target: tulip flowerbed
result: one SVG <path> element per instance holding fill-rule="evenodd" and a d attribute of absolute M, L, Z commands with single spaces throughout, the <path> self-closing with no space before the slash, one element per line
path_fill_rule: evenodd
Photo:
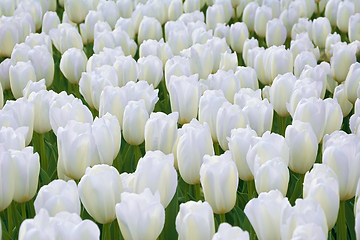
<path fill-rule="evenodd" d="M 360 85 L 360 0 L 165 0 L 0 0 L 0 11 L 0 122 L 0 239 L 65 239 L 197 240 L 263 239 L 360 239 Z"/>

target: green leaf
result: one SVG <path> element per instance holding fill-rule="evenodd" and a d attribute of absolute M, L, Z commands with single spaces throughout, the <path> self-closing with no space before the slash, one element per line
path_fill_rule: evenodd
<path fill-rule="evenodd" d="M 356 239 L 355 228 L 355 219 L 353 209 L 353 204 L 349 201 L 351 200 L 347 200 L 345 206 L 345 210 L 346 224 L 348 228 L 348 234 L 350 234 L 350 239 Z"/>
<path fill-rule="evenodd" d="M 40 174 L 42 186 L 44 185 L 48 185 L 51 181 L 49 176 L 48 175 L 45 170 L 42 169 L 44 168 L 40 168 Z"/>

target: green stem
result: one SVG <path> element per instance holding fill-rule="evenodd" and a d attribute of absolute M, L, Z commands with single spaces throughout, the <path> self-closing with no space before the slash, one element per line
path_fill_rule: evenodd
<path fill-rule="evenodd" d="M 226 221 L 225 214 L 224 212 L 223 214 L 219 214 L 220 216 L 220 223 L 224 223 Z"/>
<path fill-rule="evenodd" d="M 340 201 L 340 205 L 339 210 L 338 217 L 336 225 L 337 225 L 336 230 L 336 239 L 342 240 L 347 239 L 347 229 L 345 219 L 345 201 Z"/>
<path fill-rule="evenodd" d="M 304 178 L 305 175 L 304 174 L 300 174 L 299 178 L 295 186 L 295 188 L 289 201 L 292 206 L 294 206 L 296 199 L 302 195 L 303 186 Z"/>
<path fill-rule="evenodd" d="M 21 203 L 20 206 L 21 204 L 21 208 L 22 216 L 23 220 L 27 219 L 26 207 L 26 203 Z"/>
<path fill-rule="evenodd" d="M 214 147 L 215 155 L 218 156 L 220 156 L 220 150 L 219 143 L 217 142 L 215 142 L 213 143 Z"/>
<path fill-rule="evenodd" d="M 190 184 L 186 183 L 185 192 L 185 202 L 188 202 L 189 200 L 189 195 L 188 197 L 189 191 L 189 185 Z"/>
<path fill-rule="evenodd" d="M 279 132 L 280 135 L 285 136 L 286 124 L 286 117 L 281 117 L 280 115 L 276 114 L 277 116 L 277 120 Z"/>
<path fill-rule="evenodd" d="M 252 181 L 247 181 L 248 197 L 249 202 L 253 197 L 253 193 L 255 185 L 254 180 L 250 180 Z"/>
<path fill-rule="evenodd" d="M 135 166 L 137 166 L 139 160 L 142 156 L 140 149 L 141 148 L 137 145 L 138 146 L 134 146 L 135 158 Z"/>
<path fill-rule="evenodd" d="M 13 236 L 13 221 L 12 210 L 11 206 L 8 206 L 7 211 L 7 220 L 8 228 L 8 232 L 11 237 Z M 13 204 L 12 202 L 10 205 Z"/>
<path fill-rule="evenodd" d="M 174 239 L 178 239 L 178 235 L 176 229 L 175 222 L 178 211 L 178 196 L 177 191 L 176 191 L 171 201 L 165 210 L 165 222 L 163 230 L 159 237 L 159 239 L 165 239 L 163 240 Z"/>
<path fill-rule="evenodd" d="M 315 162 L 318 163 L 322 163 L 322 143 L 319 143 L 318 146 L 318 150 L 316 160 Z"/>
<path fill-rule="evenodd" d="M 74 96 L 79 99 L 81 99 L 81 96 L 79 90 L 79 85 L 77 84 L 71 84 L 71 85 L 73 92 Z"/>
<path fill-rule="evenodd" d="M 103 224 L 102 240 L 104 240 L 111 239 L 110 224 L 112 223 L 106 223 L 108 224 Z"/>
<path fill-rule="evenodd" d="M 196 201 L 197 201 L 201 200 L 200 191 L 200 183 L 196 184 L 195 185 L 195 189 L 196 197 Z"/>
<path fill-rule="evenodd" d="M 45 145 L 44 134 L 39 134 L 39 146 L 40 154 L 41 166 L 47 173 L 48 168 L 48 164 L 46 156 Z"/>

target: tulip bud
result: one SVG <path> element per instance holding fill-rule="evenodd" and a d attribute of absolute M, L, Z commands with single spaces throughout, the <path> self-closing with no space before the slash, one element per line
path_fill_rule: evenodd
<path fill-rule="evenodd" d="M 356 40 L 360 41 L 360 33 L 356 30 L 359 28 L 360 24 L 360 13 L 356 13 L 356 14 L 350 16 L 348 26 L 348 33 L 349 41 L 352 42 L 356 41 Z"/>
<path fill-rule="evenodd" d="M 80 202 L 79 197 L 78 188 L 74 180 L 71 180 L 67 182 L 59 179 L 51 182 L 47 185 L 42 186 L 39 191 L 34 203 L 36 214 L 39 214 L 41 209 L 43 208 L 47 210 L 50 216 L 54 216 L 58 213 L 64 211 L 71 213 L 75 213 L 80 215 Z"/>
<path fill-rule="evenodd" d="M 253 130 L 248 126 L 245 128 L 240 128 L 231 130 L 231 136 L 229 139 L 229 148 L 231 153 L 232 159 L 235 163 L 237 167 L 239 178 L 244 181 L 250 181 L 254 178 L 248 166 L 246 159 L 246 155 L 250 147 L 251 138 L 257 136 L 256 132 Z"/>
<path fill-rule="evenodd" d="M 154 39 L 159 40 L 163 37 L 162 34 L 161 25 L 159 21 L 154 18 L 149 17 L 145 16 L 141 22 L 139 28 L 138 43 L 140 44 L 145 40 L 150 39 Z"/>
<path fill-rule="evenodd" d="M 356 62 L 356 47 L 353 45 L 345 45 L 343 46 L 339 45 L 335 45 L 333 49 L 333 55 L 330 61 L 331 67 L 331 74 L 334 79 L 335 80 L 340 83 L 344 81 L 348 75 L 349 69 L 352 64 Z"/>
<path fill-rule="evenodd" d="M 308 37 L 311 41 L 313 38 L 313 32 L 312 34 L 313 23 L 312 21 L 307 19 L 308 18 L 298 18 L 298 22 L 294 24 L 291 30 L 291 37 L 294 41 L 295 40 L 299 37 L 297 37 L 298 34 L 301 35 L 301 33 L 307 33 L 308 35 Z"/>
<path fill-rule="evenodd" d="M 211 239 L 215 233 L 215 228 L 213 212 L 211 207 L 208 202 L 202 202 L 200 201 L 196 202 L 192 201 L 188 201 L 188 202 L 180 204 L 180 209 L 175 222 L 176 227 L 176 231 L 178 232 L 180 240 L 183 240 L 191 238 L 195 240 L 202 239 Z"/>
<path fill-rule="evenodd" d="M 25 141 L 28 131 L 29 128 L 24 126 L 25 127 L 19 127 L 14 130 L 12 127 L 8 127 L 2 126 L 0 130 L 0 146 L 5 150 L 9 150 L 11 149 L 16 150 L 20 150 L 20 151 L 25 148 Z"/>
<path fill-rule="evenodd" d="M 283 197 L 282 193 L 278 190 L 272 190 L 268 193 L 264 192 L 259 194 L 258 198 L 253 198 L 247 203 L 245 207 L 244 212 L 255 230 L 256 234 L 259 239 L 267 239 L 268 236 L 271 236 L 277 239 L 281 239 L 281 233 L 280 229 L 281 223 L 281 214 L 283 209 L 290 206 L 288 199 Z"/>
<path fill-rule="evenodd" d="M 231 25 L 230 30 L 230 44 L 233 50 L 237 52 L 238 53 L 242 53 L 245 40 L 249 38 L 249 33 L 248 28 L 246 24 L 242 22 L 238 22 L 236 23 Z"/>
<path fill-rule="evenodd" d="M 186 13 L 190 13 L 201 9 L 200 4 L 200 0 L 192 0 L 194 1 L 189 0 L 185 0 L 185 2 L 183 4 L 184 12 Z"/>
<path fill-rule="evenodd" d="M 296 77 L 291 73 L 287 73 L 283 75 L 278 75 L 274 80 L 272 85 L 270 89 L 270 101 L 274 109 L 280 117 L 285 117 L 289 115 L 289 113 L 287 109 L 286 108 L 286 103 L 289 102 L 291 97 L 296 79 Z"/>
<path fill-rule="evenodd" d="M 283 23 L 280 19 L 276 18 L 269 20 L 266 25 L 266 43 L 268 47 L 272 46 L 274 45 L 279 46 L 285 43 L 286 38 L 287 34 L 287 31 Z"/>
<path fill-rule="evenodd" d="M 237 54 L 236 53 L 232 53 L 224 52 L 225 53 L 221 53 L 221 58 L 220 62 L 219 69 L 226 71 L 227 71 L 231 70 L 236 71 L 237 65 L 238 67 L 238 63 Z"/>
<path fill-rule="evenodd" d="M 308 51 L 303 51 L 296 56 L 294 63 L 294 74 L 296 77 L 300 77 L 300 75 L 303 71 L 306 65 L 313 67 L 317 66 L 317 61 L 315 56 L 312 52 Z"/>
<path fill-rule="evenodd" d="M 32 48 L 33 48 L 37 45 L 44 45 L 51 54 L 53 53 L 52 48 L 52 46 L 51 37 L 45 33 L 39 33 L 41 34 L 35 33 L 30 33 L 30 35 L 26 37 L 25 42 L 26 44 Z"/>
<path fill-rule="evenodd" d="M 11 90 L 15 98 L 17 99 L 23 96 L 22 92 L 29 80 L 34 81 L 36 81 L 36 77 L 35 70 L 30 61 L 26 62 L 19 62 L 14 66 L 10 66 L 9 73 L 10 80 Z"/>
<path fill-rule="evenodd" d="M 341 32 L 347 33 L 348 32 L 349 22 L 349 17 L 355 13 L 354 3 L 349 1 L 345 1 L 339 3 L 337 11 L 337 22 L 336 20 L 337 26 Z"/>
<path fill-rule="evenodd" d="M 72 22 L 79 24 L 85 20 L 86 15 L 87 15 L 89 10 L 88 3 L 86 0 L 65 0 L 64 5 L 65 11 L 66 11 L 69 18 Z"/>
<path fill-rule="evenodd" d="M 319 18 L 313 20 L 312 29 L 312 38 L 314 43 L 320 48 L 325 48 L 326 40 L 327 37 L 330 32 L 331 34 L 331 27 L 330 22 L 327 18 L 323 17 L 319 17 Z"/>
<path fill-rule="evenodd" d="M 148 188 L 153 192 L 159 192 L 161 204 L 166 208 L 172 199 L 176 191 L 177 185 L 177 175 L 176 171 L 174 167 L 174 159 L 172 154 L 166 155 L 158 150 L 153 152 L 151 151 L 146 152 L 145 156 L 140 159 L 137 166 L 134 179 L 134 192 L 139 194 Z"/>
<path fill-rule="evenodd" d="M 194 118 L 196 118 L 198 110 L 198 105 L 201 95 L 201 89 L 200 85 L 198 81 L 198 75 L 196 74 L 189 77 L 184 76 L 180 77 L 172 76 L 169 83 L 168 88 L 169 93 L 172 112 L 179 111 L 179 116 L 178 123 L 182 124 L 190 122 Z"/>
<path fill-rule="evenodd" d="M 310 224 L 308 223 L 313 223 L 319 226 L 325 236 L 325 240 L 327 237 L 328 230 L 326 216 L 324 211 L 319 203 L 312 199 L 308 198 L 306 199 L 297 199 L 294 207 L 289 206 L 289 205 L 285 207 L 282 211 L 281 216 L 281 227 L 280 225 L 281 233 L 281 239 L 291 239 L 296 227 L 303 225 Z"/>
<path fill-rule="evenodd" d="M 49 11 L 44 14 L 42 24 L 42 32 L 44 32 L 47 34 L 49 34 L 49 31 L 52 29 L 56 29 L 60 23 L 60 20 L 56 12 L 53 12 Z"/>
<path fill-rule="evenodd" d="M 190 65 L 191 73 L 194 74 L 198 74 L 200 79 L 206 79 L 211 72 L 211 71 L 213 67 L 214 58 L 213 57 L 213 53 L 210 47 L 198 44 L 194 44 L 190 49 Z"/>
<path fill-rule="evenodd" d="M 206 23 L 207 29 L 210 29 L 215 30 L 217 24 L 220 23 L 225 23 L 225 15 L 224 8 L 222 4 L 215 4 L 213 5 L 208 7 L 206 11 Z"/>
<path fill-rule="evenodd" d="M 213 236 L 212 240 L 218 240 L 229 239 L 227 240 L 238 239 L 248 240 L 250 239 L 249 234 L 247 231 L 244 231 L 240 228 L 236 226 L 233 227 L 229 224 L 225 222 L 219 225 L 218 232 Z"/>
<path fill-rule="evenodd" d="M 127 82 L 131 81 L 136 82 L 139 76 L 139 70 L 138 63 L 130 56 L 122 56 L 118 58 L 118 59 L 114 64 L 114 66 L 116 70 L 118 75 L 119 85 L 120 87 L 125 86 Z"/>
<path fill-rule="evenodd" d="M 290 38 L 292 33 L 293 26 L 298 23 L 299 19 L 299 12 L 296 8 L 292 7 L 283 10 L 280 15 L 279 18 L 282 22 L 286 29 L 287 34 L 286 35 L 287 38 Z"/>
<path fill-rule="evenodd" d="M 325 119 L 327 119 L 325 128 L 324 132 L 324 136 L 326 134 L 331 134 L 332 132 L 340 130 L 343 120 L 343 116 L 341 108 L 336 99 L 334 99 L 328 98 L 324 100 L 326 114 L 325 112 Z"/>
<path fill-rule="evenodd" d="M 356 92 L 359 85 L 360 79 L 360 74 L 359 76 L 360 70 L 360 63 L 356 62 L 350 66 L 350 67 L 345 80 L 345 84 L 344 89 L 345 87 L 345 93 L 349 101 L 353 104 L 354 104 L 357 98 L 357 94 Z"/>
<path fill-rule="evenodd" d="M 255 13 L 254 28 L 256 33 L 260 38 L 264 38 L 266 35 L 266 30 L 267 22 L 272 19 L 272 9 L 269 7 L 265 5 L 261 5 L 263 6 L 257 8 Z"/>
<path fill-rule="evenodd" d="M 203 162 L 203 156 L 208 155 L 214 155 L 213 143 L 211 137 L 207 123 L 201 124 L 194 118 L 189 124 L 184 124 L 183 128 L 183 134 L 179 138 L 179 140 L 176 146 L 177 148 L 177 158 L 179 171 L 182 177 L 186 183 L 191 184 L 196 184 L 200 183 L 200 168 Z M 194 153 L 189 156 L 189 152 Z"/>
<path fill-rule="evenodd" d="M 86 170 L 85 175 L 81 179 L 78 186 L 79 195 L 82 203 L 89 214 L 98 222 L 102 224 L 106 224 L 112 222 L 116 217 L 114 209 L 115 205 L 120 202 L 120 195 L 122 191 L 122 184 L 120 176 L 118 172 L 114 167 L 103 164 L 101 165 L 96 165 L 91 168 L 89 166 Z"/>
<path fill-rule="evenodd" d="M 325 10 L 325 17 L 329 19 L 331 26 L 334 27 L 337 25 L 337 13 L 339 5 L 341 1 L 342 0 L 329 0 L 326 5 Z"/>
<path fill-rule="evenodd" d="M 353 134 L 347 134 L 340 138 L 334 140 L 337 140 L 332 143 L 329 141 L 337 135 L 331 134 L 326 140 L 324 145 L 323 158 L 323 163 L 327 165 L 333 169 L 339 179 L 340 191 L 340 200 L 344 201 L 351 198 L 355 196 L 356 188 L 356 184 L 360 176 L 360 174 L 356 171 L 351 171 L 351 169 L 358 169 L 360 162 L 360 156 L 359 152 L 360 142 L 359 137 Z M 341 168 L 338 166 L 343 166 Z"/>
<path fill-rule="evenodd" d="M 120 16 L 120 12 L 118 7 L 114 1 L 103 1 L 99 3 L 97 7 L 97 11 L 99 11 L 102 15 L 105 21 L 108 22 L 112 29 L 116 28 L 115 27 L 116 22 L 119 18 Z"/>
<path fill-rule="evenodd" d="M 218 156 L 214 156 L 204 155 L 204 161 L 200 169 L 200 179 L 204 194 L 205 199 L 210 205 L 215 213 L 219 214 L 223 214 L 228 212 L 234 207 L 236 200 L 236 193 L 239 179 L 237 169 L 235 163 L 231 159 L 231 154 L 229 150 L 222 155 Z"/>
<path fill-rule="evenodd" d="M 2 186 L 0 190 L 0 200 L 1 198 L 0 205 L 0 210 L 2 211 L 8 207 L 11 203 L 12 202 L 15 190 L 15 177 L 14 173 L 15 169 L 14 162 L 11 157 L 11 155 L 9 151 L 1 151 L 0 154 L 0 174 L 1 172 L 0 178 L 1 184 Z"/>
<path fill-rule="evenodd" d="M 183 4 L 182 0 L 173 0 L 175 1 L 171 1 L 169 6 L 168 9 L 168 13 L 167 11 L 169 21 L 175 21 L 180 17 L 183 12 Z"/>
<path fill-rule="evenodd" d="M 160 197 L 158 191 L 154 196 L 148 188 L 139 194 L 125 192 L 121 194 L 121 202 L 117 204 L 115 208 L 117 220 L 121 231 L 125 239 L 157 239 L 161 232 L 164 226 L 165 220 L 165 211 L 163 207 L 160 202 Z"/>
<path fill-rule="evenodd" d="M 139 70 L 139 80 L 147 81 L 148 83 L 153 85 L 155 89 L 156 88 L 160 82 L 163 76 L 163 64 L 161 60 L 157 57 L 152 55 L 147 55 L 149 56 L 139 58 L 138 60 Z"/>
<path fill-rule="evenodd" d="M 303 198 L 311 198 L 316 200 L 322 207 L 325 213 L 327 220 L 328 229 L 331 229 L 335 224 L 337 219 L 339 206 L 339 181 L 337 176 L 333 170 L 328 166 L 324 164 L 314 164 L 313 169 L 305 174 L 304 184 L 303 189 Z"/>
<path fill-rule="evenodd" d="M 2 88 L 3 90 L 10 89 L 10 84 L 9 69 L 11 65 L 11 59 L 7 58 L 9 59 L 6 59 L 0 63 L 0 83 L 2 86 Z"/>
<path fill-rule="evenodd" d="M 85 18 L 85 22 L 80 24 L 80 31 L 83 42 L 84 45 L 90 43 L 94 41 L 94 30 L 95 26 L 98 21 L 104 21 L 103 15 L 100 12 L 96 11 L 90 10 L 87 14 Z"/>
<path fill-rule="evenodd" d="M 249 124 L 249 120 L 245 112 L 237 105 L 236 104 L 232 105 L 231 103 L 226 102 L 225 101 L 218 111 L 217 115 L 216 124 L 216 131 L 218 139 L 218 141 L 220 145 L 223 150 L 228 150 L 228 142 L 227 137 L 231 137 L 231 130 L 235 128 L 244 128 Z"/>
<path fill-rule="evenodd" d="M 243 13 L 242 21 L 246 24 L 249 31 L 249 32 L 253 32 L 254 30 L 255 15 L 258 7 L 259 7 L 259 4 L 256 2 L 249 2 L 245 7 Z"/>
<path fill-rule="evenodd" d="M 0 11 L 1 15 L 7 16 L 9 17 L 14 15 L 14 11 L 16 7 L 16 2 L 14 1 L 9 0 L 7 1 L 5 0 L 0 3 Z"/>
<path fill-rule="evenodd" d="M 158 150 L 162 151 L 166 155 L 171 153 L 177 138 L 177 121 L 179 116 L 178 112 L 174 112 L 168 115 L 161 112 L 151 113 L 150 117 L 146 123 L 145 128 L 145 151 L 153 151 Z"/>
<path fill-rule="evenodd" d="M 343 117 L 345 117 L 349 114 L 353 107 L 353 104 L 349 101 L 345 91 L 345 84 L 341 84 L 336 87 L 335 88 L 333 95 L 333 99 L 337 99 L 338 104 L 340 105 Z"/>
<path fill-rule="evenodd" d="M 316 136 L 312 128 L 310 123 L 307 123 L 296 120 L 290 125 L 286 129 L 285 138 L 289 146 L 290 153 L 289 162 L 289 168 L 293 171 L 302 174 L 310 170 L 316 160 L 318 143 Z M 307 154 L 298 154 L 301 153 L 306 153 Z"/>
<path fill-rule="evenodd" d="M 67 50 L 74 47 L 79 49 L 83 49 L 83 46 L 82 39 L 78 31 L 73 27 L 69 24 L 64 23 L 60 24 L 59 24 L 57 29 L 52 29 L 48 32 L 54 45 L 58 51 L 62 54 Z"/>
<path fill-rule="evenodd" d="M 87 62 L 87 58 L 85 54 L 82 50 L 76 48 L 72 48 L 65 51 L 65 52 L 62 56 L 60 63 L 60 69 L 61 71 L 71 84 L 78 84 L 80 79 L 82 71 L 83 72 L 85 72 Z"/>
<path fill-rule="evenodd" d="M 27 12 L 31 14 L 32 17 L 35 24 L 35 30 L 33 27 L 32 31 L 34 32 L 40 30 L 42 22 L 42 17 L 44 13 L 43 14 L 42 7 L 40 1 L 21 1 L 18 5 L 15 11 L 14 10 L 14 15 L 17 15 L 23 12 Z"/>
<path fill-rule="evenodd" d="M 36 81 L 38 81 L 42 79 L 45 79 L 46 86 L 48 87 L 52 84 L 54 76 L 55 67 L 54 65 L 54 61 L 52 55 L 47 49 L 44 45 L 40 46 L 34 46 L 34 48 L 28 52 L 28 56 L 31 63 L 34 68 L 36 77 Z"/>

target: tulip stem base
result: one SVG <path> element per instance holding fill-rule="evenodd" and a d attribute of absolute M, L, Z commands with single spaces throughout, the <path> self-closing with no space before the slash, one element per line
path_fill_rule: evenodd
<path fill-rule="evenodd" d="M 112 223 L 106 223 L 108 224 L 103 224 L 102 235 L 102 240 L 111 239 L 110 224 Z"/>
<path fill-rule="evenodd" d="M 220 223 L 222 223 L 226 222 L 226 220 L 225 213 L 221 214 L 219 214 L 220 216 Z"/>
<path fill-rule="evenodd" d="M 7 211 L 7 218 L 8 232 L 11 237 L 13 236 L 13 219 L 11 206 L 10 206 L 12 203 L 8 206 Z"/>
<path fill-rule="evenodd" d="M 305 175 L 304 174 L 300 174 L 299 178 L 295 186 L 295 188 L 289 201 L 292 206 L 294 206 L 296 199 L 300 197 L 302 194 L 304 178 Z"/>
<path fill-rule="evenodd" d="M 247 181 L 248 198 L 249 202 L 253 197 L 253 193 L 254 189 L 255 185 L 254 187 L 255 183 L 254 180 L 250 180 L 252 181 Z"/>
<path fill-rule="evenodd" d="M 286 117 L 281 117 L 281 116 L 277 114 L 277 121 L 279 134 L 285 137 L 286 123 Z"/>
<path fill-rule="evenodd" d="M 342 240 L 347 239 L 347 231 L 345 215 L 345 201 L 340 201 L 340 205 L 339 210 L 338 217 L 336 225 L 336 239 Z"/>
<path fill-rule="evenodd" d="M 26 202 L 24 203 L 19 204 L 21 205 L 21 207 L 22 217 L 23 221 L 27 219 L 26 206 Z"/>
<path fill-rule="evenodd" d="M 158 238 L 158 239 L 163 240 L 173 239 L 177 239 L 178 237 L 175 224 L 178 211 L 178 195 L 177 191 L 176 191 L 171 201 L 168 205 L 165 210 L 165 223 L 162 232 Z"/>
<path fill-rule="evenodd" d="M 200 182 L 199 184 L 195 184 L 195 192 L 196 196 L 195 194 L 196 198 L 196 202 L 197 201 L 201 200 L 200 191 Z"/>
<path fill-rule="evenodd" d="M 185 192 L 185 202 L 189 201 L 189 195 L 188 197 L 189 191 L 189 184 L 186 183 Z"/>
<path fill-rule="evenodd" d="M 40 154 L 39 152 L 41 161 L 41 166 L 47 173 L 48 168 L 48 164 L 46 156 L 45 145 L 44 134 L 39 134 L 39 142 Z"/>
<path fill-rule="evenodd" d="M 142 156 L 140 149 L 141 148 L 137 145 L 138 146 L 134 146 L 135 158 L 135 169 L 137 165 L 139 160 Z"/>

